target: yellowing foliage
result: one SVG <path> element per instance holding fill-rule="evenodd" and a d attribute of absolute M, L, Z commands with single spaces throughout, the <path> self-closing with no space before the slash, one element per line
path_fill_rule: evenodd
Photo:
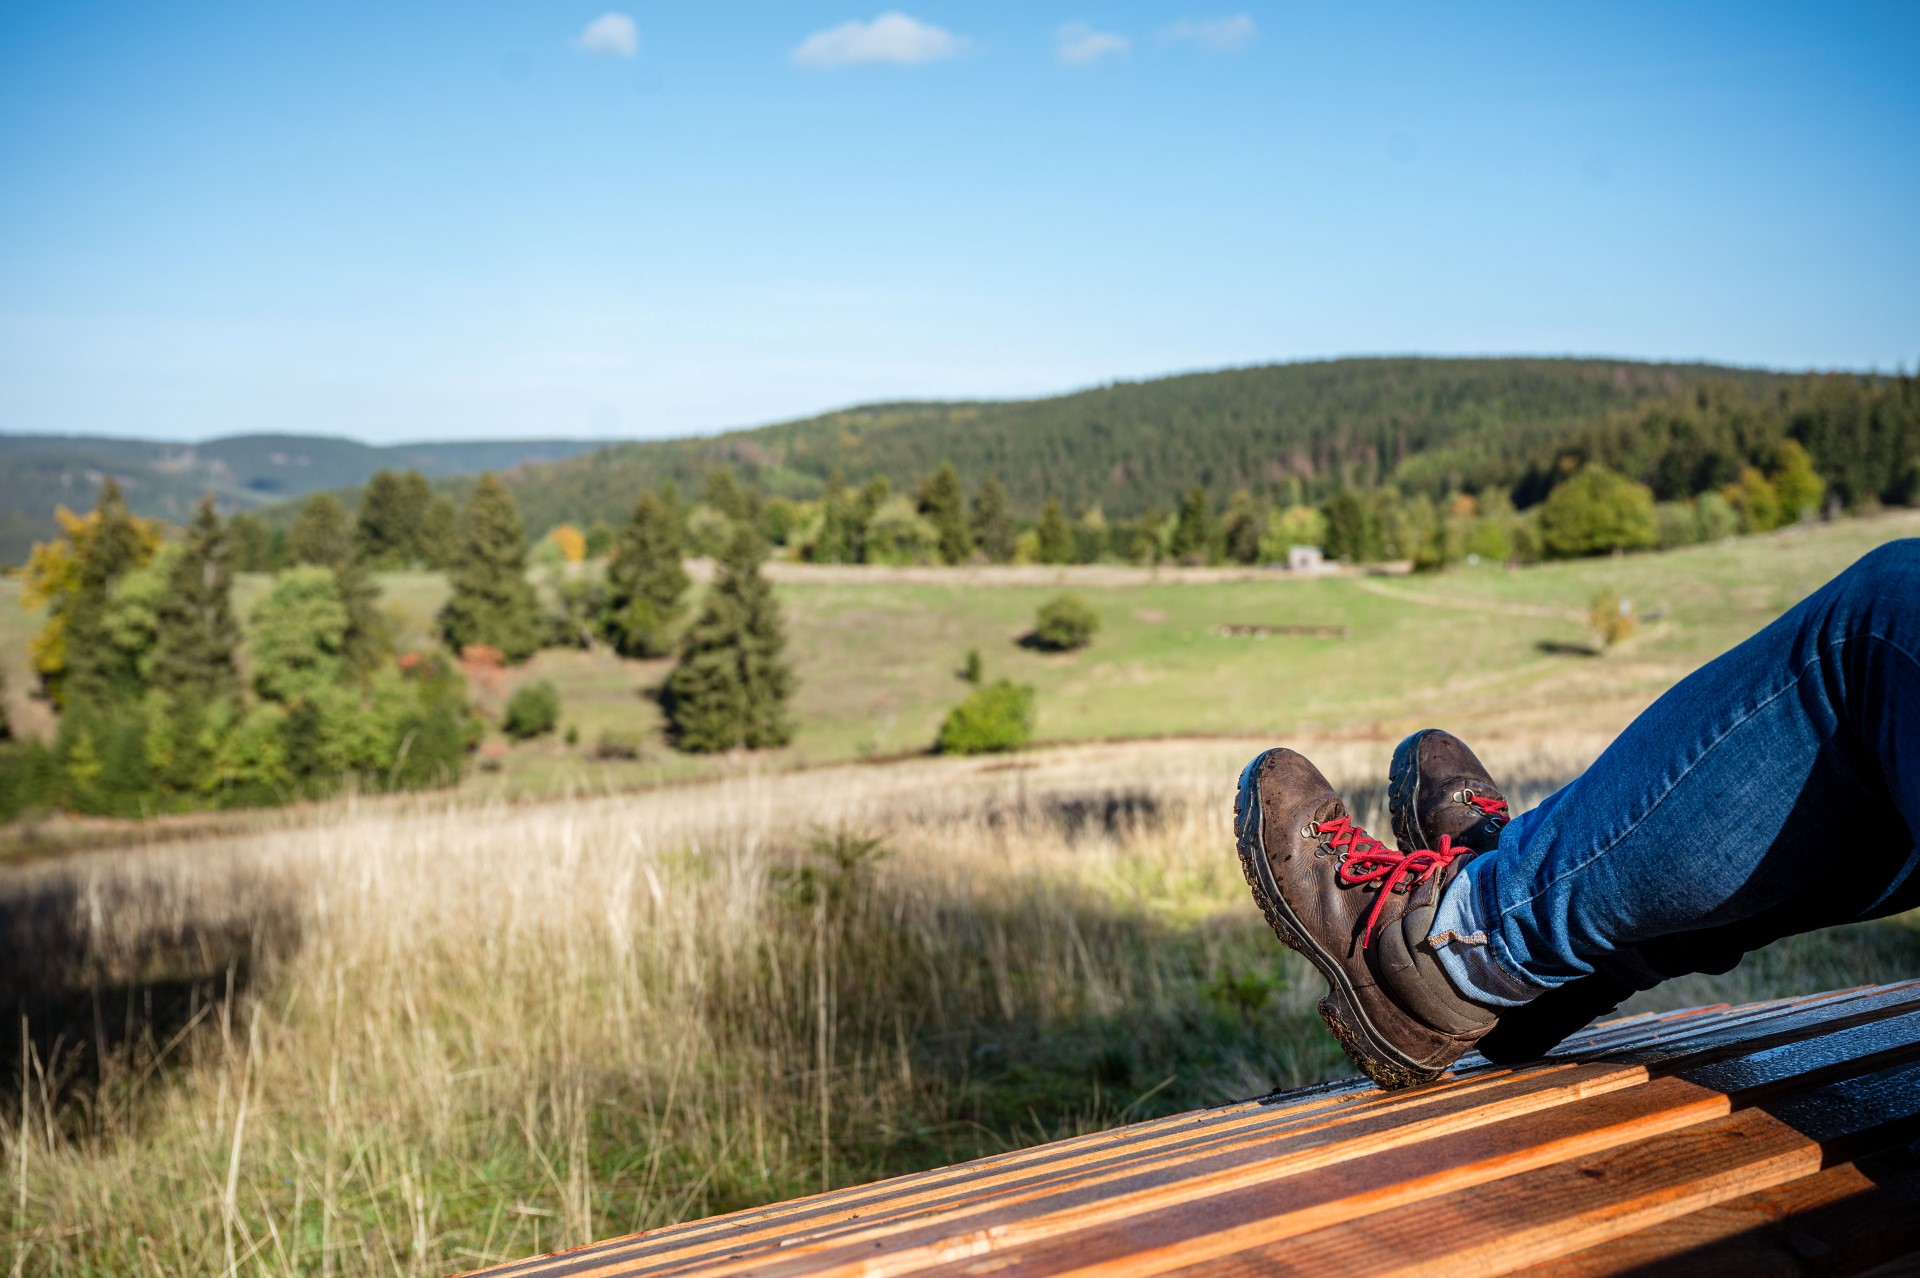
<path fill-rule="evenodd" d="M 32 549 L 23 579 L 22 605 L 29 609 L 46 608 L 47 622 L 29 646 L 33 668 L 43 677 L 56 676 L 66 668 L 66 627 L 69 604 L 82 588 L 82 568 L 99 534 L 102 519 L 98 510 L 78 515 L 62 505 L 55 512 L 64 536 L 52 542 L 37 542 Z M 130 521 L 141 546 L 140 563 L 144 564 L 156 552 L 163 538 L 160 521 L 134 517 Z"/>
<path fill-rule="evenodd" d="M 569 524 L 564 524 L 555 528 L 548 534 L 548 538 L 560 552 L 566 563 L 575 564 L 583 562 L 586 556 L 586 538 L 579 528 Z"/>

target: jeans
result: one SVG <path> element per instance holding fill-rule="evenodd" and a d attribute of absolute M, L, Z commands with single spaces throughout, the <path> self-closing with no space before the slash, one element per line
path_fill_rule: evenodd
<path fill-rule="evenodd" d="M 1880 546 L 1752 638 L 1690 675 L 1640 715 L 1583 775 L 1504 827 L 1497 847 L 1467 863 L 1441 900 L 1429 938 L 1448 975 L 1465 996 L 1493 1007 L 1516 1007 L 1576 979 L 1640 990 L 1688 972 L 1729 970 L 1746 952 L 1793 933 L 1902 912 L 1920 904 L 1920 538 Z"/>

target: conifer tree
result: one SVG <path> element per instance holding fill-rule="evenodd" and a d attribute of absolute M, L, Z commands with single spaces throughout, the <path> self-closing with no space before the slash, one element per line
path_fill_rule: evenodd
<path fill-rule="evenodd" d="M 849 495 L 837 471 L 830 480 L 823 501 L 820 531 L 813 545 L 810 557 L 815 563 L 858 563 L 858 552 L 863 540 L 863 527 L 854 501 Z"/>
<path fill-rule="evenodd" d="M 972 534 L 990 562 L 1005 563 L 1012 560 L 1016 533 L 1009 511 L 1007 495 L 996 477 L 989 475 L 981 484 L 975 495 L 971 512 Z"/>
<path fill-rule="evenodd" d="M 340 569 L 354 558 L 353 527 L 339 501 L 330 494 L 322 492 L 312 495 L 304 504 L 288 539 L 287 553 L 292 563 Z"/>
<path fill-rule="evenodd" d="M 402 475 L 399 482 L 401 507 L 406 513 L 407 544 L 403 548 L 409 561 L 424 562 L 424 538 L 426 521 L 435 497 L 430 482 L 418 469 L 412 469 Z"/>
<path fill-rule="evenodd" d="M 783 659 L 785 637 L 779 607 L 759 569 L 765 551 L 751 528 L 739 528 L 719 561 L 718 572 L 700 613 L 682 641 L 680 658 L 663 691 L 663 703 L 679 750 L 708 753 L 741 747 L 762 748 L 787 744 L 793 732 L 786 705 L 793 688 L 793 675 Z"/>
<path fill-rule="evenodd" d="M 756 521 L 758 515 L 757 502 L 741 485 L 729 469 L 715 467 L 707 476 L 704 493 L 705 504 L 711 506 L 736 523 Z"/>
<path fill-rule="evenodd" d="M 1324 553 L 1330 559 L 1359 563 L 1377 558 L 1379 537 L 1369 512 L 1356 494 L 1349 489 L 1342 488 L 1327 501 L 1321 512 L 1325 526 Z"/>
<path fill-rule="evenodd" d="M 613 548 L 607 571 L 607 591 L 603 628 L 609 640 L 623 656 L 658 657 L 670 650 L 670 630 L 681 614 L 689 580 L 682 565 L 683 548 L 679 523 L 665 503 L 653 492 L 643 494 Z"/>
<path fill-rule="evenodd" d="M 919 511 L 933 526 L 939 536 L 938 549 L 942 561 L 948 564 L 960 564 L 970 557 L 973 547 L 973 535 L 968 525 L 965 498 L 957 471 L 950 462 L 944 462 L 926 482 L 919 501 Z"/>
<path fill-rule="evenodd" d="M 1038 542 L 1038 560 L 1045 564 L 1069 564 L 1073 557 L 1073 537 L 1058 497 L 1048 496 L 1035 530 Z"/>
<path fill-rule="evenodd" d="M 1207 494 L 1203 487 L 1195 486 L 1183 499 L 1169 547 L 1169 553 L 1176 562 L 1206 562 L 1211 558 L 1213 534 L 1212 516 Z"/>
<path fill-rule="evenodd" d="M 457 555 L 459 541 L 458 510 L 452 499 L 444 495 L 432 496 L 423 516 L 418 553 L 421 562 L 429 568 L 441 571 L 450 569 Z"/>
<path fill-rule="evenodd" d="M 343 647 L 353 670 L 362 675 L 371 674 L 392 646 L 388 628 L 378 609 L 379 589 L 358 554 L 354 527 L 337 500 L 328 493 L 317 493 L 307 500 L 288 540 L 288 555 L 293 564 L 328 568 L 334 572 L 336 588 L 349 620 Z"/>
<path fill-rule="evenodd" d="M 154 679 L 158 686 L 201 707 L 238 694 L 239 678 L 235 657 L 240 635 L 232 608 L 233 546 L 209 496 L 200 502 L 184 543 L 169 570 L 166 592 L 158 606 Z"/>
<path fill-rule="evenodd" d="M 404 477 L 392 471 L 380 470 L 372 476 L 364 491 L 354 530 L 354 552 L 356 558 L 372 567 L 387 569 L 404 568 L 416 558 L 420 540 L 421 527 L 431 495 L 422 496 Z"/>
<path fill-rule="evenodd" d="M 539 647 L 540 611 L 535 591 L 526 578 L 527 551 L 523 527 L 510 493 L 496 476 L 488 474 L 481 477 L 463 513 L 460 543 L 452 573 L 452 594 L 439 617 L 442 636 L 456 652 L 470 645 L 481 644 L 497 648 L 509 661 L 520 662 Z"/>
<path fill-rule="evenodd" d="M 256 515 L 240 511 L 227 521 L 227 532 L 231 547 L 231 562 L 235 572 L 263 572 L 272 570 L 272 536 L 264 522 Z"/>

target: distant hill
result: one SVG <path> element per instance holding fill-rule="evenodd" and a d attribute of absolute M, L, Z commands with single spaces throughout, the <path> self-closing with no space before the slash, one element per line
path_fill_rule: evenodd
<path fill-rule="evenodd" d="M 880 404 L 710 437 L 615 445 L 591 454 L 524 468 L 509 480 L 531 530 L 563 522 L 622 521 L 641 490 L 671 478 L 694 497 L 710 468 L 727 464 L 766 493 L 815 496 L 836 471 L 853 483 L 881 474 L 903 488 L 950 459 L 970 488 L 990 473 L 999 476 L 1018 508 L 1032 515 L 1051 492 L 1074 510 L 1098 502 L 1109 516 L 1133 517 L 1150 508 L 1168 509 L 1179 492 L 1200 484 L 1222 499 L 1239 487 L 1275 488 L 1296 477 L 1310 493 L 1336 482 L 1366 486 L 1386 480 L 1437 493 L 1456 487 L 1512 486 L 1534 462 L 1607 414 L 1715 380 L 1757 393 L 1793 380 L 1789 374 L 1698 364 L 1660 364 L 1618 360 L 1369 358 L 1261 366 L 1120 383 L 1057 397 L 1003 402 Z"/>
<path fill-rule="evenodd" d="M 52 517 L 57 504 L 79 509 L 91 506 L 106 475 L 116 477 L 137 513 L 181 522 L 202 495 L 211 492 L 228 512 L 277 502 L 321 490 L 359 487 L 379 469 L 418 469 L 434 480 L 561 459 L 600 447 L 587 441 L 534 440 L 433 443 L 377 447 L 346 439 L 281 435 L 236 436 L 195 444 L 89 437 L 0 435 L 0 563 L 21 563 L 34 540 L 47 538 L 58 528 Z"/>

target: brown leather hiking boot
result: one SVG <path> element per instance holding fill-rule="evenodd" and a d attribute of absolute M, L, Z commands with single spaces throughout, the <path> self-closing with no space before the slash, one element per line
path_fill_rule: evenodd
<path fill-rule="evenodd" d="M 1496 1024 L 1496 1014 L 1459 996 L 1425 942 L 1441 892 L 1473 852 L 1463 849 L 1392 851 L 1354 824 L 1338 795 L 1314 765 L 1294 751 L 1276 747 L 1257 756 L 1241 774 L 1235 805 L 1237 848 L 1252 895 L 1281 941 L 1311 961 L 1330 987 L 1318 1011 L 1352 1060 L 1381 1087 L 1401 1087 L 1432 1080 Z"/>
<path fill-rule="evenodd" d="M 1463 846 L 1476 852 L 1493 849 L 1510 817 L 1506 797 L 1471 750 L 1459 738 L 1436 728 L 1413 733 L 1396 746 L 1389 769 L 1389 807 L 1393 832 L 1401 851 L 1448 846 Z"/>

